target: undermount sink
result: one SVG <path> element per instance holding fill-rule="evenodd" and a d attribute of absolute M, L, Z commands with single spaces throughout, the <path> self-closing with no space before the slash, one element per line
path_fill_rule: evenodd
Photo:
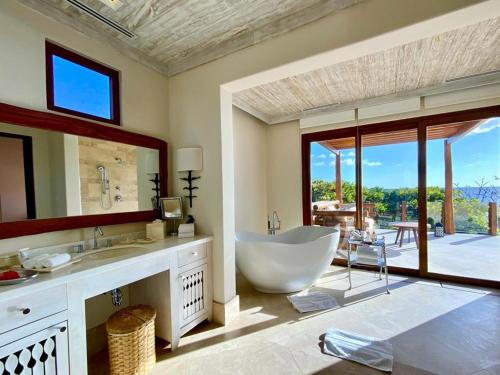
<path fill-rule="evenodd" d="M 134 245 L 128 245 L 124 246 L 116 246 L 109 248 L 105 248 L 94 250 L 90 250 L 84 253 L 79 255 L 80 258 L 84 258 L 81 260 L 97 260 L 110 259 L 122 256 L 125 256 L 137 253 L 143 252 L 145 248 L 140 246 Z"/>

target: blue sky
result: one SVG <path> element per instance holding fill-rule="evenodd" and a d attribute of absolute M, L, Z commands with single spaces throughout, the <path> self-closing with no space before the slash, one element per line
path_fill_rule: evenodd
<path fill-rule="evenodd" d="M 492 185 L 500 186 L 500 168 L 500 118 L 493 118 L 486 121 L 480 126 L 461 139 L 452 144 L 453 180 L 459 186 L 476 186 L 476 182 L 483 178 Z M 363 149 L 363 185 L 368 187 L 379 186 L 386 188 L 417 187 L 417 142 L 400 144 L 368 147 Z M 429 186 L 444 186 L 444 157 L 443 140 L 434 140 L 427 143 L 427 180 Z M 334 155 L 321 145 L 314 142 L 311 146 L 311 178 L 332 181 L 335 174 Z M 354 182 L 355 176 L 354 149 L 341 150 L 342 172 L 343 180 Z"/>
<path fill-rule="evenodd" d="M 55 105 L 63 108 L 70 109 L 108 119 L 111 119 L 110 96 L 110 81 L 108 76 L 102 74 L 64 59 L 57 56 L 53 56 L 54 84 L 54 99 Z"/>

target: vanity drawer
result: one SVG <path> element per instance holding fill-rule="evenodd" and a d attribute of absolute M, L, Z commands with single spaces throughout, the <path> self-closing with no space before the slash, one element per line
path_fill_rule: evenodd
<path fill-rule="evenodd" d="M 202 259 L 206 258 L 207 252 L 206 244 L 202 244 L 200 245 L 192 246 L 192 247 L 178 251 L 178 262 L 179 268 L 183 266 Z"/>
<path fill-rule="evenodd" d="M 39 292 L 25 295 L 0 302 L 0 333 L 8 331 L 43 318 L 56 313 L 67 309 L 67 303 L 66 286 L 62 285 Z"/>

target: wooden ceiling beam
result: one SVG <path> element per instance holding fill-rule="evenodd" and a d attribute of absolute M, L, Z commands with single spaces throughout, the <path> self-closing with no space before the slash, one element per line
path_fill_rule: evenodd
<path fill-rule="evenodd" d="M 447 139 L 447 143 L 451 145 L 453 143 L 461 139 L 471 132 L 475 129 L 482 125 L 486 120 L 482 120 L 480 121 L 474 121 L 469 123 L 465 123 L 462 127 L 460 127 L 454 135 L 448 138 Z"/>

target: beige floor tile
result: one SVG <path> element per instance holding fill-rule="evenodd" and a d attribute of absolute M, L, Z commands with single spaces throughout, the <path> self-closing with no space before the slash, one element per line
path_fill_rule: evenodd
<path fill-rule="evenodd" d="M 168 350 L 161 351 L 158 356 L 158 363 L 153 374 L 334 374 L 379 374 L 380 372 L 358 364 L 323 354 L 320 347 L 320 337 L 329 326 L 388 340 L 394 345 L 394 375 L 428 375 L 435 374 L 472 375 L 500 374 L 500 297 L 470 288 L 442 287 L 439 282 L 435 282 L 390 275 L 390 295 L 385 294 L 385 280 L 380 281 L 374 272 L 354 271 L 352 275 L 353 289 L 349 291 L 345 270 L 339 267 L 332 267 L 319 281 L 313 289 L 323 291 L 335 297 L 339 305 L 337 309 L 300 314 L 293 309 L 285 295 L 273 295 L 256 292 L 247 281 L 238 275 L 238 291 L 241 303 L 241 311 L 237 319 L 224 327 L 211 323 L 201 325 L 182 338 L 179 349 L 173 353 Z"/>

